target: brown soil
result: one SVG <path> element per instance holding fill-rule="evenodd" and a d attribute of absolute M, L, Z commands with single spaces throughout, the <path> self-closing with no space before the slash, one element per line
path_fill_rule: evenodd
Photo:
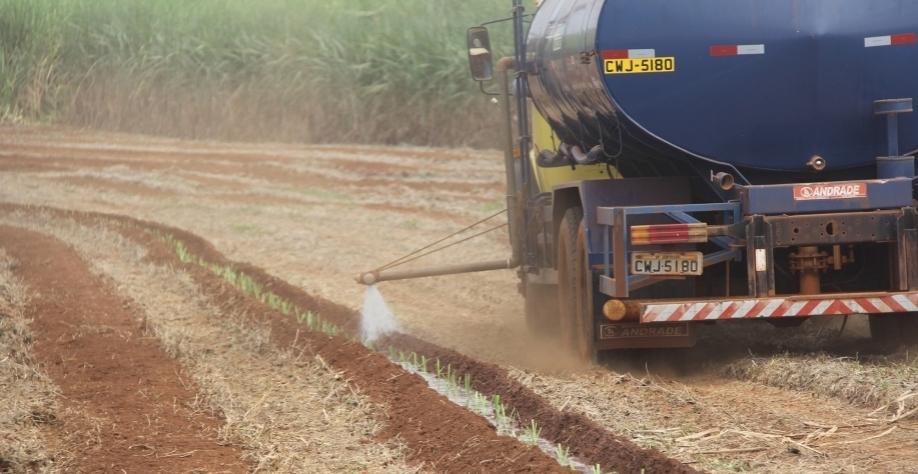
<path fill-rule="evenodd" d="M 211 262 L 229 264 L 209 243 L 187 233 L 152 223 L 141 223 L 123 216 L 103 216 L 44 209 L 62 216 L 97 223 L 118 224 L 115 229 L 150 249 L 150 260 L 162 264 L 180 266 L 192 276 L 204 293 L 220 301 L 225 310 L 241 311 L 251 315 L 254 324 L 270 326 L 272 340 L 279 346 L 319 356 L 336 370 L 340 371 L 372 401 L 390 408 L 384 417 L 386 425 L 378 435 L 381 440 L 402 442 L 409 448 L 408 459 L 440 472 L 565 472 L 555 461 L 534 447 L 527 446 L 512 438 L 501 436 L 482 418 L 450 402 L 444 397 L 429 389 L 422 378 L 407 373 L 384 356 L 370 351 L 362 345 L 344 338 L 312 332 L 303 324 L 272 310 L 261 302 L 243 295 L 220 278 L 200 266 L 181 263 L 170 248 L 150 232 L 167 233 L 187 241 L 189 250 Z M 333 319 L 335 305 L 300 293 L 300 297 L 313 304 L 304 307 L 320 313 L 325 318 Z M 281 294 L 279 287 L 291 287 L 251 266 L 232 265 L 240 270 L 259 274 L 267 283 L 266 288 Z M 357 327 L 352 322 L 344 329 L 352 331 Z M 3 205 L 8 210 L 22 207 Z"/>
<path fill-rule="evenodd" d="M 220 295 L 229 309 L 243 307 L 271 326 L 272 338 L 283 347 L 293 344 L 305 344 L 303 349 L 318 353 L 336 368 L 343 371 L 375 402 L 388 404 L 394 410 L 389 415 L 390 426 L 380 435 L 385 439 L 399 438 L 413 448 L 425 446 L 414 458 L 449 471 L 475 469 L 461 454 L 469 439 L 480 439 L 482 430 L 494 437 L 493 429 L 481 418 L 455 406 L 442 397 L 427 389 L 422 379 L 408 375 L 382 355 L 371 352 L 360 344 L 305 331 L 304 326 L 238 293 L 212 274 L 197 265 L 184 265 L 207 292 Z M 450 365 L 461 374 L 470 373 L 475 388 L 488 395 L 498 394 L 518 416 L 520 420 L 537 420 L 544 438 L 570 448 L 572 454 L 588 462 L 621 472 L 695 472 L 692 468 L 652 450 L 640 448 L 630 441 L 605 430 L 582 415 L 560 412 L 523 385 L 510 378 L 505 370 L 407 335 L 400 335 L 381 342 L 380 348 L 391 345 L 403 350 L 411 350 Z M 332 302 L 314 297 L 252 265 L 229 261 L 208 242 L 189 232 L 155 223 L 138 221 L 129 217 L 75 212 L 41 208 L 63 216 L 102 223 L 116 221 L 122 224 L 118 230 L 151 249 L 151 258 L 160 263 L 180 264 L 174 252 L 146 231 L 173 236 L 185 243 L 189 251 L 209 262 L 229 266 L 248 275 L 265 288 L 303 308 L 312 310 L 351 335 L 358 333 L 359 318 L 352 310 Z M 526 448 L 519 453 L 520 444 L 507 438 L 496 437 L 486 446 L 496 446 L 498 450 L 484 457 L 522 458 L 527 469 L 542 453 Z M 457 431 L 455 427 L 464 425 L 480 433 L 465 435 Z M 430 427 L 441 427 L 449 432 L 433 433 Z M 422 407 L 439 406 L 432 414 Z M 459 446 L 450 433 L 460 436 Z M 504 467 L 518 466 L 515 462 Z M 4 205 L 7 209 L 20 207 Z"/>
<path fill-rule="evenodd" d="M 35 335 L 35 356 L 60 389 L 65 410 L 56 431 L 64 443 L 74 444 L 75 458 L 67 470 L 73 472 L 184 472 L 195 470 L 214 472 L 245 472 L 247 468 L 235 447 L 223 445 L 218 441 L 216 432 L 221 423 L 218 418 L 195 408 L 195 389 L 183 376 L 182 368 L 159 348 L 156 341 L 143 335 L 141 324 L 126 302 L 115 295 L 107 283 L 94 276 L 74 251 L 55 239 L 26 230 L 3 226 L 0 230 L 0 244 L 21 263 L 16 272 L 34 293 L 28 305 Z"/>
<path fill-rule="evenodd" d="M 0 155 L 0 171 L 7 172 L 48 172 L 61 170 L 66 168 L 57 165 L 38 162 L 23 161 L 20 157 L 10 157 Z"/>
<path fill-rule="evenodd" d="M 381 354 L 373 353 L 361 344 L 339 337 L 333 337 L 309 331 L 306 326 L 269 308 L 262 303 L 242 295 L 213 274 L 198 266 L 186 264 L 184 269 L 190 273 L 206 294 L 220 295 L 225 308 L 243 309 L 260 323 L 270 324 L 272 340 L 281 347 L 290 347 L 318 355 L 334 368 L 341 371 L 372 401 L 390 407 L 385 419 L 387 424 L 378 436 L 384 441 L 398 440 L 406 444 L 410 451 L 408 458 L 440 472 L 564 472 L 556 462 L 535 448 L 526 446 L 511 438 L 499 436 L 485 420 L 451 403 L 444 397 L 432 391 L 420 377 L 408 374 Z M 157 262 L 174 265 L 179 263 L 174 253 L 141 229 L 124 227 L 126 235 L 146 243 L 151 250 L 150 258 Z M 314 305 L 302 306 L 317 312 L 327 318 L 331 315 L 332 304 L 314 299 Z M 218 252 L 210 262 L 230 265 L 249 274 L 258 270 L 253 267 L 228 263 Z M 202 247 L 216 253 L 210 245 L 196 238 L 196 242 L 187 247 L 196 255 Z M 175 235 L 176 230 L 145 223 L 145 227 Z M 275 280 L 265 285 L 265 289 L 275 291 L 282 282 Z"/>
<path fill-rule="evenodd" d="M 368 177 L 379 176 L 377 172 L 370 172 L 362 179 L 342 181 L 319 173 L 294 170 L 277 164 L 263 156 L 238 156 L 219 154 L 192 156 L 184 158 L 152 159 L 162 154 L 123 149 L 113 150 L 95 149 L 75 150 L 44 146 L 13 144 L 4 144 L 11 151 L 19 150 L 20 156 L 30 156 L 31 164 L 11 164 L 7 166 L 19 166 L 19 170 L 33 168 L 38 171 L 75 167 L 81 169 L 100 169 L 121 165 L 133 170 L 146 171 L 179 170 L 205 172 L 218 172 L 222 174 L 246 176 L 271 182 L 298 187 L 318 186 L 332 188 L 343 186 L 366 188 L 394 186 L 420 191 L 440 190 L 450 192 L 467 194 L 472 197 L 486 190 L 496 190 L 503 187 L 498 183 L 474 184 L 462 182 L 448 182 L 407 181 L 399 177 Z M 136 155 L 136 159 L 125 156 Z"/>
<path fill-rule="evenodd" d="M 55 178 L 56 180 L 78 186 L 82 186 L 94 188 L 102 190 L 153 197 L 168 197 L 177 195 L 177 193 L 172 191 L 157 188 L 139 183 L 133 183 L 96 177 L 80 176 L 78 177 L 65 177 Z"/>
<path fill-rule="evenodd" d="M 392 154 L 414 158 L 427 159 L 448 159 L 452 160 L 468 158 L 471 153 L 463 153 L 459 151 L 448 151 L 441 149 L 431 149 L 427 150 L 418 148 L 411 148 L 407 149 L 400 149 Z M 315 149 L 355 154 L 377 153 L 378 147 L 370 146 L 354 146 L 332 145 L 316 146 Z"/>

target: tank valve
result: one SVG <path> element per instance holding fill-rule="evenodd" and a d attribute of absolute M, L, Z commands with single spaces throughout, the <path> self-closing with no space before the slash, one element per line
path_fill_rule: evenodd
<path fill-rule="evenodd" d="M 718 172 L 720 173 L 713 174 L 711 180 L 717 185 L 724 191 L 728 191 L 734 188 L 735 184 L 735 178 L 731 174 L 723 172 Z"/>
<path fill-rule="evenodd" d="M 823 171 L 827 166 L 827 161 L 822 157 L 818 155 L 814 155 L 806 164 L 809 169 L 816 172 Z"/>

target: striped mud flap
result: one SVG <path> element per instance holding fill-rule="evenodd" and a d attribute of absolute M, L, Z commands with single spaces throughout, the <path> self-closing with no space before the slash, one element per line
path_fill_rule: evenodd
<path fill-rule="evenodd" d="M 771 318 L 782 318 L 845 315 L 857 314 L 918 313 L 918 292 L 902 292 L 904 293 L 845 294 L 823 295 L 811 297 L 782 297 L 747 299 L 735 299 L 698 302 L 649 302 L 641 304 L 641 322 L 645 324 L 668 324 L 707 321 Z"/>

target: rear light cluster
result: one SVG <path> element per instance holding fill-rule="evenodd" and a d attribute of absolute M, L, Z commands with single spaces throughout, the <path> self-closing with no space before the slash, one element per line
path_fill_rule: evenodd
<path fill-rule="evenodd" d="M 708 240 L 708 233 L 707 224 L 703 223 L 693 223 L 691 224 L 672 224 L 631 226 L 630 231 L 631 245 L 640 245 L 675 244 L 694 243 L 706 243 Z"/>

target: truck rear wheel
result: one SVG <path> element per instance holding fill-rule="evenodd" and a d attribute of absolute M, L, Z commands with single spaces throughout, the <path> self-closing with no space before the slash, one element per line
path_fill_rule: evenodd
<path fill-rule="evenodd" d="M 566 210 L 558 231 L 558 253 L 557 264 L 558 268 L 560 319 L 560 333 L 563 345 L 579 359 L 589 363 L 595 361 L 597 353 L 594 337 L 594 322 L 592 298 L 592 275 L 588 268 L 585 226 L 582 209 L 577 207 Z"/>
<path fill-rule="evenodd" d="M 526 283 L 525 298 L 525 314 L 527 327 L 531 334 L 542 337 L 557 335 L 559 328 L 559 313 L 558 290 L 557 285 L 549 285 Z"/>

